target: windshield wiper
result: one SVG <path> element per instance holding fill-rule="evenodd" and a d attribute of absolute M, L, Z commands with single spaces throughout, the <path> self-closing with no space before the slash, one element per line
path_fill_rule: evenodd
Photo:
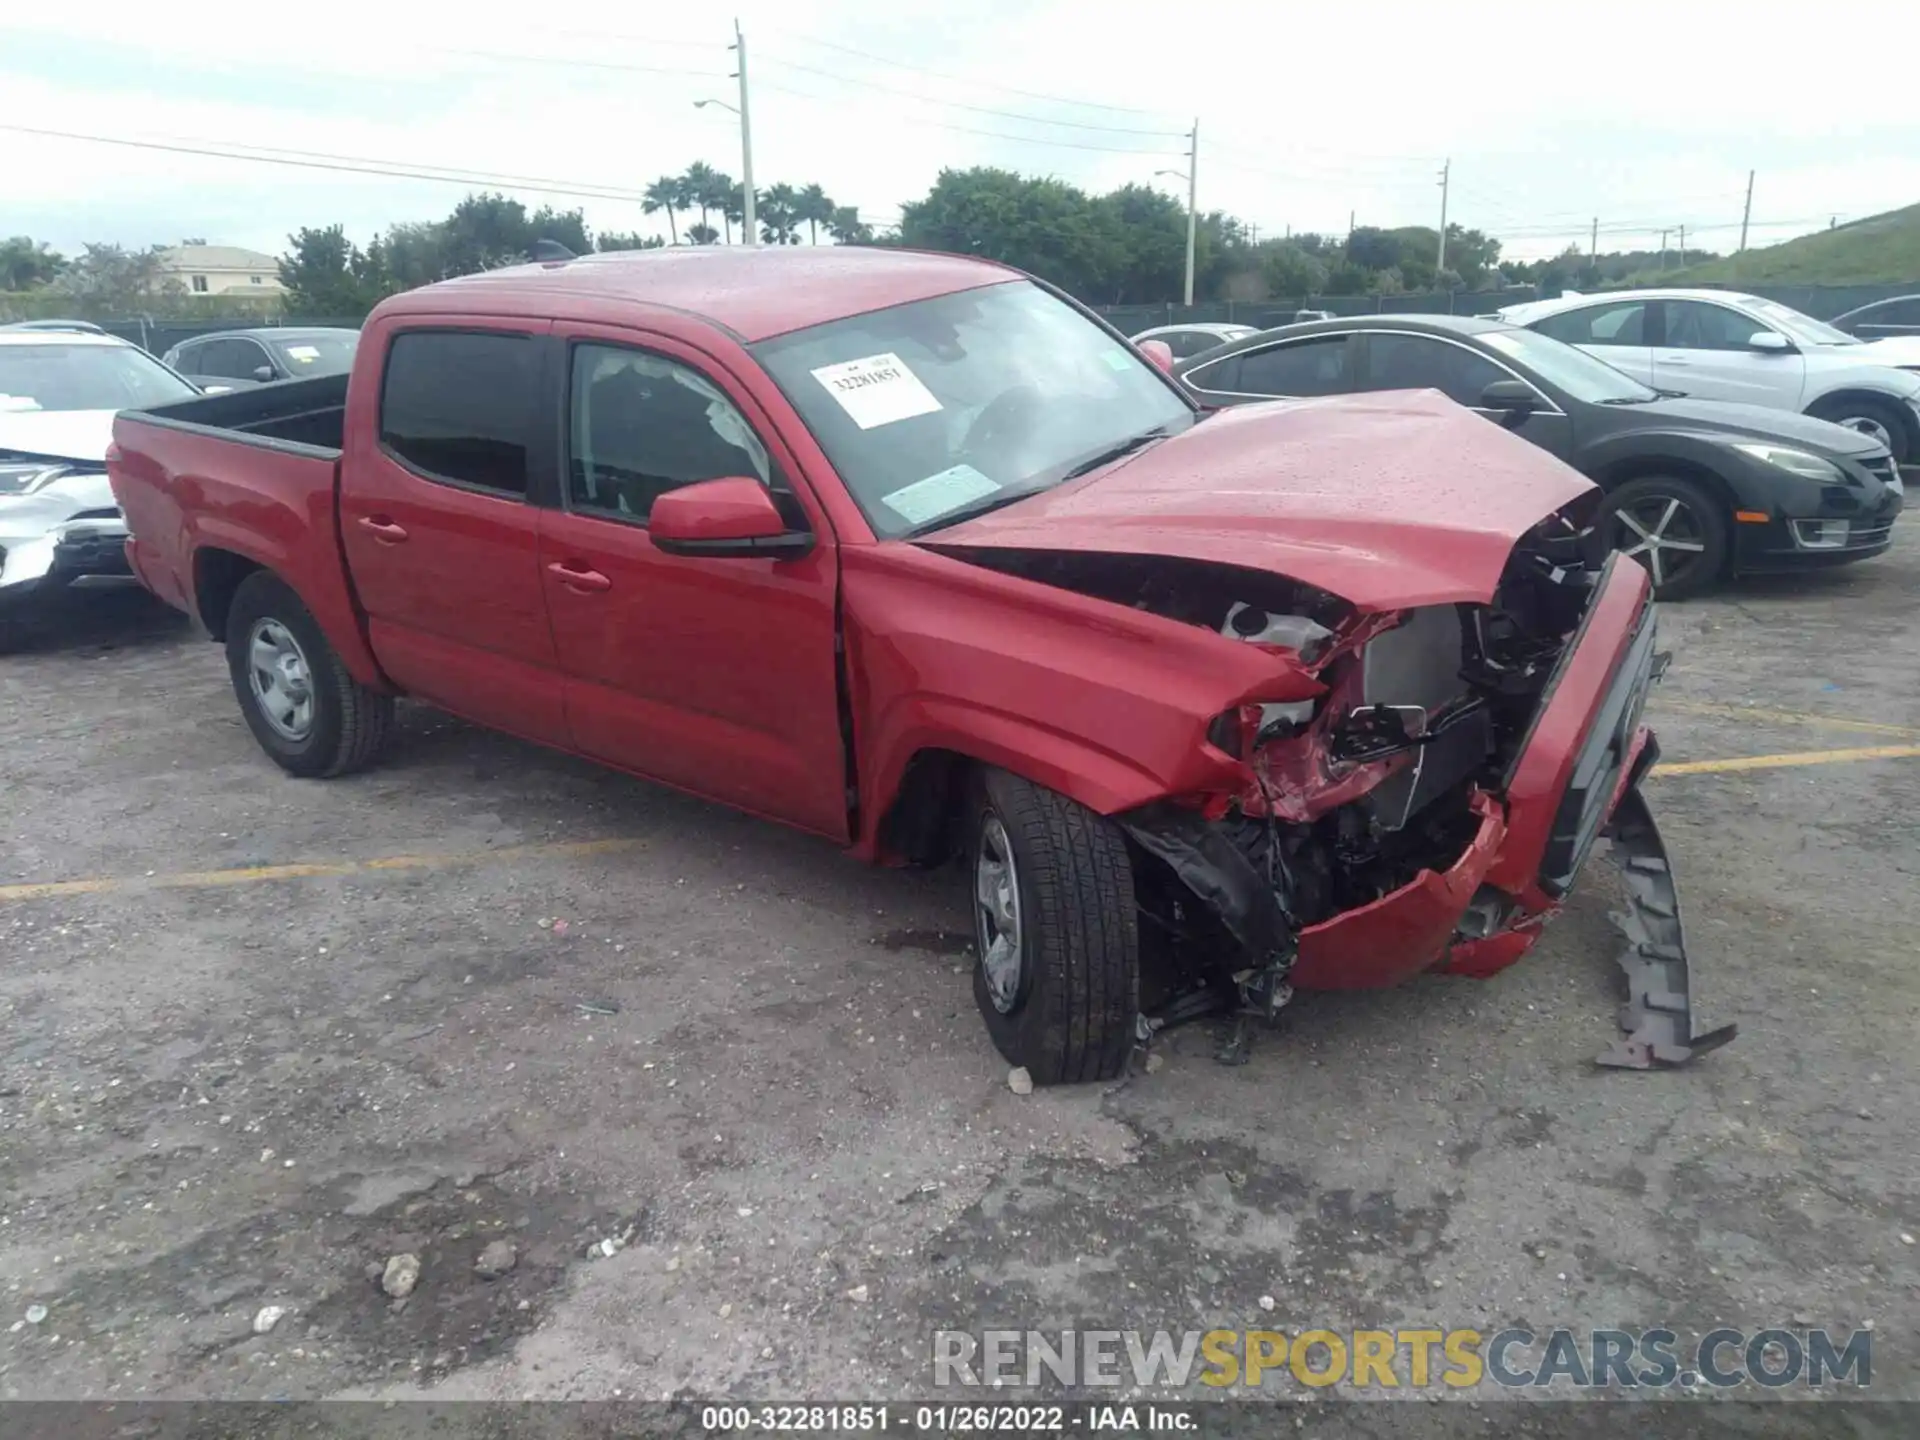
<path fill-rule="evenodd" d="M 1170 432 L 1165 425 L 1156 426 L 1115 444 L 1099 452 L 1069 469 L 1061 477 L 1062 481 L 1078 478 L 1140 449 L 1156 440 L 1167 438 Z"/>
<path fill-rule="evenodd" d="M 902 538 L 913 539 L 976 518 L 1041 492 L 1035 489 L 1022 489 L 1015 491 L 1000 491 L 948 512 L 905 531 Z"/>

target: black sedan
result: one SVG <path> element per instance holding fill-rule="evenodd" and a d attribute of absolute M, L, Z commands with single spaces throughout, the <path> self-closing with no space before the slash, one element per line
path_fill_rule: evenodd
<path fill-rule="evenodd" d="M 1204 404 L 1219 406 L 1370 391 L 1435 389 L 1550 451 L 1593 479 L 1606 493 L 1600 521 L 1613 544 L 1647 566 L 1662 599 L 1696 594 L 1726 575 L 1845 563 L 1884 552 L 1904 497 L 1898 471 L 1885 445 L 1853 430 L 1779 410 L 1699 400 L 1649 388 L 1568 344 L 1494 320 L 1464 317 L 1387 315 L 1349 318 L 1271 329 L 1175 365 L 1176 374 Z"/>

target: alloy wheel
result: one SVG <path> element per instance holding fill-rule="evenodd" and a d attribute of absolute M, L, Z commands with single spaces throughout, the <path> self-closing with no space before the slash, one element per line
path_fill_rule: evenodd
<path fill-rule="evenodd" d="M 284 624 L 269 617 L 256 621 L 249 634 L 248 673 L 251 691 L 262 715 L 274 732 L 290 742 L 306 740 L 313 726 L 314 706 L 311 668 L 296 638 Z"/>
<path fill-rule="evenodd" d="M 1018 1001 L 1023 971 L 1023 944 L 1018 877 L 1011 842 L 998 815 L 990 811 L 982 820 L 976 856 L 975 895 L 976 933 L 982 973 L 991 1003 L 1000 1014 L 1010 1013 Z"/>
<path fill-rule="evenodd" d="M 1686 503 L 1676 497 L 1654 493 L 1616 511 L 1616 548 L 1626 555 L 1638 560 L 1647 568 L 1656 587 L 1670 585 L 1699 562 L 1706 549 L 1705 532 L 1700 519 Z"/>

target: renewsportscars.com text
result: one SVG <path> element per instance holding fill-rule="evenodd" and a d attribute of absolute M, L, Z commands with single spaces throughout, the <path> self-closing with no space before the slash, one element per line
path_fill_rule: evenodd
<path fill-rule="evenodd" d="M 1030 1386 L 1182 1388 L 1194 1383 L 1211 1389 L 1349 1386 L 1370 1389 L 1507 1387 L 1593 1389 L 1871 1386 L 1872 1334 L 1864 1329 L 1841 1333 L 1806 1328 L 1718 1329 L 1686 1342 L 1671 1329 L 1554 1329 L 1540 1334 L 1520 1327 L 1487 1332 L 1470 1329 L 1185 1331 L 1027 1330 L 937 1331 L 933 1338 L 934 1385 L 941 1388 Z"/>

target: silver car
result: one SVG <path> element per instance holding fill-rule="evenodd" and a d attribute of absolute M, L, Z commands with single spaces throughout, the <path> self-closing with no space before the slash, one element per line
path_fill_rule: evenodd
<path fill-rule="evenodd" d="M 126 528 L 108 484 L 104 463 L 117 410 L 147 408 L 197 396 L 199 389 L 137 347 L 109 335 L 80 331 L 0 329 L 0 643 L 49 613 L 67 590 L 136 584 L 125 555 Z"/>

